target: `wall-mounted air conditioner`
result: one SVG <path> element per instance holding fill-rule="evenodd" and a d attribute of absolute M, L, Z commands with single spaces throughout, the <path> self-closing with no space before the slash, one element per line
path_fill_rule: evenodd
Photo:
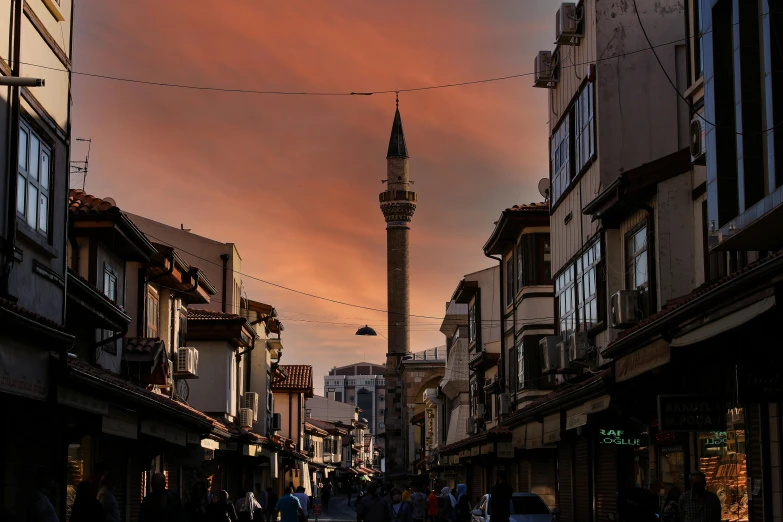
<path fill-rule="evenodd" d="M 243 408 L 247 408 L 253 410 L 253 420 L 256 421 L 258 420 L 258 412 L 259 398 L 258 393 L 252 392 L 245 392 L 243 397 L 242 406 Z"/>
<path fill-rule="evenodd" d="M 639 292 L 636 290 L 621 290 L 611 296 L 611 318 L 612 326 L 616 328 L 623 328 L 635 325 L 639 322 L 640 313 L 639 300 Z"/>
<path fill-rule="evenodd" d="M 691 163 L 693 164 L 706 165 L 706 128 L 705 123 L 700 116 L 694 116 L 690 125 L 690 147 Z"/>
<path fill-rule="evenodd" d="M 507 415 L 511 413 L 512 409 L 512 401 L 510 393 L 502 393 L 500 396 L 500 415 Z"/>
<path fill-rule="evenodd" d="M 239 413 L 239 422 L 241 427 L 246 428 L 253 428 L 253 411 L 249 408 L 240 408 Z"/>
<path fill-rule="evenodd" d="M 197 378 L 198 374 L 198 350 L 193 347 L 180 347 L 177 351 L 176 368 L 176 375 L 180 378 Z"/>
<path fill-rule="evenodd" d="M 560 355 L 558 345 L 562 340 L 562 336 L 545 336 L 539 341 L 539 345 L 541 358 L 541 365 L 542 373 L 547 373 L 558 369 L 560 362 Z"/>
<path fill-rule="evenodd" d="M 271 430 L 274 432 L 281 431 L 282 429 L 282 418 L 280 413 L 275 413 L 272 415 Z"/>
<path fill-rule="evenodd" d="M 583 36 L 579 29 L 580 18 L 577 12 L 577 8 L 575 3 L 562 3 L 556 14 L 556 39 L 555 43 L 561 45 L 579 45 L 580 40 Z"/>
<path fill-rule="evenodd" d="M 477 430 L 476 427 L 476 422 L 474 418 L 470 417 L 466 419 L 466 433 L 471 434 L 475 434 Z"/>
<path fill-rule="evenodd" d="M 570 362 L 580 361 L 586 359 L 590 348 L 589 340 L 586 332 L 574 332 L 569 337 L 569 356 Z"/>
<path fill-rule="evenodd" d="M 557 55 L 549 51 L 541 50 L 536 56 L 534 60 L 534 87 L 549 88 L 554 88 L 554 84 L 559 81 L 558 75 L 556 70 L 557 64 Z"/>
<path fill-rule="evenodd" d="M 559 367 L 562 369 L 569 368 L 571 360 L 570 357 L 570 344 L 567 342 L 561 342 L 557 344 L 560 357 L 560 362 Z"/>

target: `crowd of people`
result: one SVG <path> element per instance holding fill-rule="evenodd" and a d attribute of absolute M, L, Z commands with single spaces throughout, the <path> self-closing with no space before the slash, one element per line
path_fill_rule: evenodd
<path fill-rule="evenodd" d="M 466 484 L 459 484 L 454 490 L 437 481 L 431 491 L 425 483 L 413 482 L 404 489 L 394 487 L 389 489 L 372 481 L 367 486 L 365 494 L 361 494 L 356 503 L 357 521 L 362 522 L 471 522 L 471 503 L 468 497 Z"/>

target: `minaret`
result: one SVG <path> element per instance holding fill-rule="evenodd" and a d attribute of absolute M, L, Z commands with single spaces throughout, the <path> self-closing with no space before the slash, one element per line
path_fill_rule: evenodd
<path fill-rule="evenodd" d="M 397 103 L 387 154 L 387 169 L 386 190 L 379 195 L 380 206 L 386 222 L 387 238 L 387 299 L 388 321 L 388 344 L 386 370 L 387 404 L 385 415 L 385 456 L 387 477 L 403 471 L 406 453 L 403 440 L 403 423 L 404 395 L 397 372 L 402 356 L 410 352 L 410 327 L 409 320 L 410 310 L 409 241 L 410 223 L 416 207 L 417 198 L 415 192 L 410 191 L 409 170 L 409 160 L 399 108 Z"/>

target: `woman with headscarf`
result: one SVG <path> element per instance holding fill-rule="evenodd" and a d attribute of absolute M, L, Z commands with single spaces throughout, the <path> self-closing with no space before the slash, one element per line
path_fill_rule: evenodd
<path fill-rule="evenodd" d="M 74 522 L 101 522 L 104 520 L 103 511 L 100 502 L 98 502 L 91 483 L 87 481 L 82 481 L 77 485 L 70 518 Z"/>
<path fill-rule="evenodd" d="M 396 487 L 392 494 L 392 500 L 389 506 L 389 518 L 390 522 L 412 522 L 411 514 L 411 508 L 410 504 L 402 501 L 402 494 Z"/>
<path fill-rule="evenodd" d="M 261 505 L 255 498 L 253 492 L 249 491 L 246 495 L 237 515 L 239 522 L 247 522 L 254 519 L 258 513 L 260 516 Z"/>
<path fill-rule="evenodd" d="M 458 484 L 457 488 L 456 511 L 456 522 L 470 522 L 471 518 L 471 511 L 470 504 L 467 493 L 467 488 L 465 484 Z"/>
<path fill-rule="evenodd" d="M 444 487 L 441 491 L 441 496 L 442 504 L 439 510 L 439 522 L 456 522 L 456 507 L 457 503 L 456 499 L 452 494 L 450 488 Z"/>

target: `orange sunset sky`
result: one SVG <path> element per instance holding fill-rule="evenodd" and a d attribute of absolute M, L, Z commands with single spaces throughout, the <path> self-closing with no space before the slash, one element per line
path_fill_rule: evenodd
<path fill-rule="evenodd" d="M 381 309 L 386 309 L 386 236 L 377 196 L 384 188 L 386 150 L 394 112 L 394 95 L 327 97 L 283 96 L 203 92 L 132 84 L 73 75 L 73 136 L 93 138 L 86 192 L 102 197 L 112 196 L 122 209 L 239 246 L 245 273 L 319 295 Z M 403 89 L 531 72 L 536 51 L 553 47 L 556 0 L 396 0 L 251 0 L 136 0 L 129 2 L 78 0 L 75 11 L 73 70 L 152 81 L 246 89 L 341 92 Z M 500 82 L 400 94 L 400 107 L 419 204 L 411 229 L 411 313 L 442 317 L 449 297 L 464 274 L 493 265 L 481 249 L 501 211 L 510 205 L 540 200 L 536 182 L 547 175 L 547 91 L 532 88 L 530 76 Z M 355 337 L 356 328 L 367 323 L 386 335 L 385 314 L 328 303 L 244 279 L 250 297 L 276 306 L 285 325 L 283 363 L 314 365 L 316 394 L 323 394 L 323 375 L 330 367 L 365 360 L 381 363 L 386 349 L 383 337 Z M 437 320 L 412 318 L 412 350 L 420 350 L 445 343 Z M 87 146 L 75 141 L 72 160 L 83 159 Z M 80 175 L 71 184 L 81 187 Z"/>

